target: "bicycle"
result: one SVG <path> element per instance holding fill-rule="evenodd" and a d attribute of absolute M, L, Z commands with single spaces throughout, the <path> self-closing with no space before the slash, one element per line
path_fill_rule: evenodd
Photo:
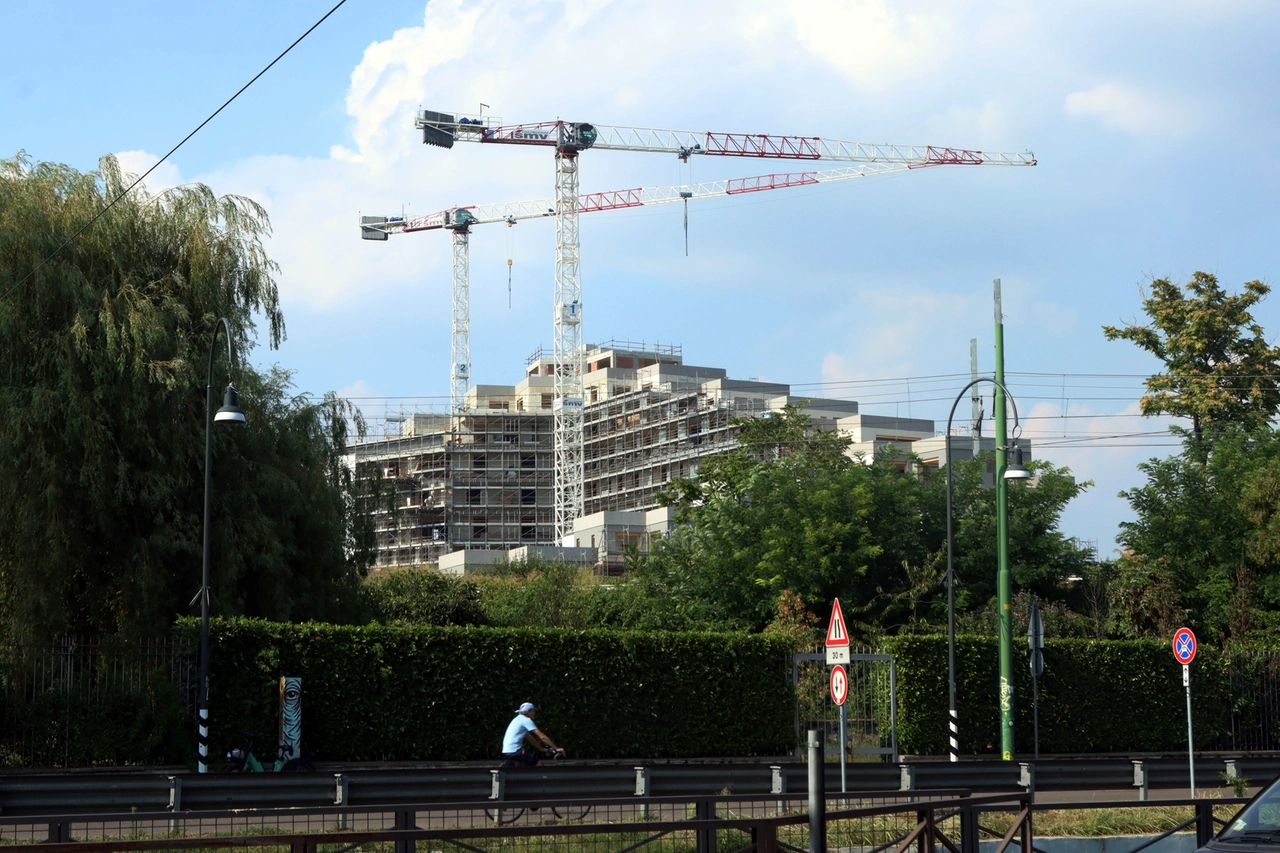
<path fill-rule="evenodd" d="M 254 740 L 269 739 L 270 735 L 260 733 L 240 732 L 247 740 L 246 746 L 233 748 L 226 753 L 226 761 L 225 772 L 315 772 L 315 767 L 308 759 L 292 757 L 293 747 L 288 744 L 278 744 L 277 755 L 269 770 L 253 753 Z"/>
<path fill-rule="evenodd" d="M 488 819 L 499 825 L 511 824 L 523 817 L 526 811 L 538 811 L 540 807 L 514 806 L 484 810 Z M 578 821 L 583 820 L 592 809 L 592 804 L 582 806 L 573 805 L 565 806 L 551 806 L 549 810 L 556 820 Z M 540 750 L 542 757 L 554 762 L 563 758 L 563 752 L 549 750 Z M 503 769 L 533 769 L 528 765 L 504 762 Z"/>

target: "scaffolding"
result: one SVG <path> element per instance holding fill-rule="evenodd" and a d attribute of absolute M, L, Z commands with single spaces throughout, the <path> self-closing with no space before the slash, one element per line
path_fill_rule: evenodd
<path fill-rule="evenodd" d="M 695 476 L 701 459 L 733 450 L 740 427 L 734 419 L 755 416 L 768 409 L 766 401 L 754 397 L 728 399 L 699 387 L 665 385 L 633 391 L 587 406 L 585 417 L 585 513 L 654 509 L 657 505 L 657 496 L 672 480 Z"/>
<path fill-rule="evenodd" d="M 375 519 L 378 555 L 376 570 L 433 566 L 441 555 L 459 549 L 503 549 L 552 541 L 554 532 L 553 421 L 550 412 L 465 412 L 453 417 L 413 416 L 408 434 L 358 444 L 354 447 L 356 464 L 364 471 L 371 465 L 393 486 L 395 510 L 378 512 Z"/>

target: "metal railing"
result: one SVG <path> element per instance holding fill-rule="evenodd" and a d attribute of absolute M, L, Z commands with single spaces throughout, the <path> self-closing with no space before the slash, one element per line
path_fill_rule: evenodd
<path fill-rule="evenodd" d="M 262 809 L 189 812 L 180 808 L 113 816 L 65 814 L 35 820 L 0 815 L 0 844 L 32 851 L 74 850 L 78 851 L 261 848 L 297 851 L 372 849 L 408 853 L 417 849 L 499 853 L 784 853 L 811 850 L 810 816 L 802 795 L 771 794 L 754 796 L 668 797 L 526 801 L 514 804 L 493 800 L 390 806 L 331 806 L 297 809 Z M 1030 802 L 1024 795 L 966 796 L 966 792 L 940 791 L 924 793 L 883 792 L 823 800 L 818 816 L 830 847 L 885 853 L 917 847 L 921 853 L 933 853 L 937 841 L 954 853 L 977 853 L 982 810 L 1011 810 L 1022 817 L 1015 825 L 1022 830 L 1021 850 L 1030 853 Z"/>

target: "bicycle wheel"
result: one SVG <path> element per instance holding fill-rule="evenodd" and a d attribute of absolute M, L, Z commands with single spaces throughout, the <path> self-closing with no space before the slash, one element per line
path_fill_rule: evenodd
<path fill-rule="evenodd" d="M 525 808 L 521 807 L 512 807 L 514 808 L 491 809 L 486 809 L 485 812 L 488 819 L 493 822 L 503 825 L 510 824 L 521 818 L 525 812 Z"/>
<path fill-rule="evenodd" d="M 576 805 L 568 805 L 570 806 L 552 807 L 551 810 L 555 817 L 562 820 L 575 821 L 583 820 L 591 810 L 591 805 L 580 806 Z"/>

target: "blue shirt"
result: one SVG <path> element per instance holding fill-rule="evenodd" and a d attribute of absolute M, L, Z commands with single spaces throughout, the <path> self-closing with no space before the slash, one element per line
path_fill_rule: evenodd
<path fill-rule="evenodd" d="M 530 718 L 523 714 L 517 714 L 508 726 L 505 733 L 501 750 L 503 754 L 516 753 L 522 748 L 526 733 L 537 730 L 537 726 Z"/>

